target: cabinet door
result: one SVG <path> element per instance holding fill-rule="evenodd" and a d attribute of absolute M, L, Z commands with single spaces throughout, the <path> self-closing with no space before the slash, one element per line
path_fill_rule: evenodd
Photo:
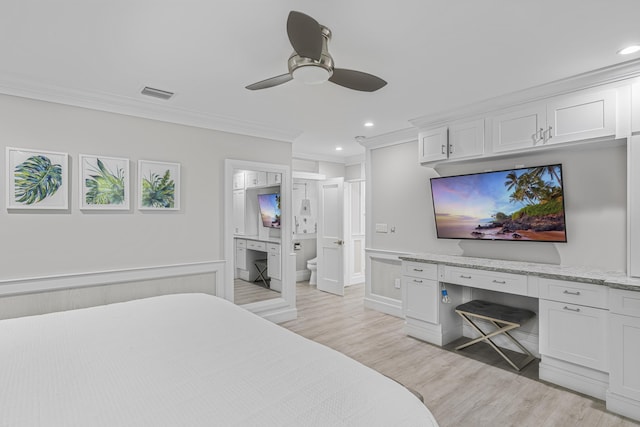
<path fill-rule="evenodd" d="M 536 145 L 536 136 L 540 131 L 546 129 L 546 112 L 544 104 L 536 104 L 523 109 L 519 109 L 492 117 L 492 146 L 493 152 L 500 152 L 530 148 Z"/>
<path fill-rule="evenodd" d="M 233 190 L 242 189 L 244 189 L 245 185 L 245 176 L 244 172 L 237 172 L 233 174 Z"/>
<path fill-rule="evenodd" d="M 419 132 L 419 162 L 421 163 L 447 159 L 448 155 L 448 127 L 440 127 Z"/>
<path fill-rule="evenodd" d="M 631 92 L 632 90 L 631 96 L 632 104 L 631 129 L 633 133 L 640 132 L 640 82 L 637 82 L 632 85 Z"/>
<path fill-rule="evenodd" d="M 269 277 L 279 280 L 281 279 L 281 271 L 280 254 L 275 252 L 269 252 L 267 259 L 267 270 Z"/>
<path fill-rule="evenodd" d="M 635 400 L 640 400 L 640 318 L 615 314 L 611 314 L 610 319 L 611 353 L 612 357 L 610 373 L 610 391 Z"/>
<path fill-rule="evenodd" d="M 541 354 L 601 371 L 608 372 L 607 319 L 608 311 L 584 306 L 545 300 L 541 299 L 539 303 L 539 316 L 540 338 L 539 345 Z"/>
<path fill-rule="evenodd" d="M 402 276 L 403 285 L 405 289 L 403 297 L 404 311 L 405 317 L 409 317 L 436 324 L 438 323 L 439 316 L 438 312 L 439 304 L 439 283 L 436 281 L 422 278 L 406 276 Z"/>
<path fill-rule="evenodd" d="M 640 277 L 640 136 L 632 136 L 628 142 L 627 161 L 629 166 L 628 171 L 628 184 L 629 188 L 628 207 L 629 229 L 628 231 L 629 245 L 628 271 L 630 276 L 636 277 Z"/>
<path fill-rule="evenodd" d="M 449 130 L 449 159 L 455 159 L 482 155 L 484 151 L 484 136 L 485 130 L 484 123 L 484 119 L 461 123 L 457 123 L 452 125 Z"/>
<path fill-rule="evenodd" d="M 281 174 L 279 173 L 270 172 L 268 173 L 267 174 L 267 185 L 277 185 L 281 183 Z"/>
<path fill-rule="evenodd" d="M 547 103 L 547 123 L 549 127 L 550 134 L 547 138 L 546 144 L 554 144 L 615 135 L 616 103 L 616 90 L 604 90 L 589 93 L 558 97 L 551 100 Z"/>
<path fill-rule="evenodd" d="M 235 260 L 235 267 L 238 269 L 247 270 L 246 255 L 246 248 L 240 247 L 236 247 Z"/>
<path fill-rule="evenodd" d="M 234 234 L 241 235 L 245 233 L 245 190 L 233 190 L 233 220 Z"/>

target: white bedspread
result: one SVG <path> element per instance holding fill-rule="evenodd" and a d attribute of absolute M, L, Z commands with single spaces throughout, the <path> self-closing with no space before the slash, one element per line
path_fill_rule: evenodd
<path fill-rule="evenodd" d="M 110 426 L 279 426 L 437 426 L 435 420 L 425 406 L 402 386 L 338 352 L 306 339 L 250 313 L 222 299 L 202 294 L 182 294 L 157 297 L 99 307 L 0 321 L 0 426 Z"/>

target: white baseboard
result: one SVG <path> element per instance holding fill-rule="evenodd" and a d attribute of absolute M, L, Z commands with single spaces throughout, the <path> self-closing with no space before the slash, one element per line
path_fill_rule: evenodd
<path fill-rule="evenodd" d="M 606 400 L 609 378 L 607 373 L 602 372 L 580 366 L 543 355 L 539 367 L 539 378 L 543 380 L 602 400 Z"/>
<path fill-rule="evenodd" d="M 636 420 L 640 420 L 640 401 L 634 400 L 609 391 L 606 392 L 606 408 L 610 411 Z"/>
<path fill-rule="evenodd" d="M 403 317 L 401 302 L 399 301 L 396 303 L 392 303 L 391 300 L 387 301 L 374 300 L 374 299 L 364 297 L 364 306 L 368 308 L 401 318 Z"/>
<path fill-rule="evenodd" d="M 304 269 L 306 270 L 297 270 L 296 273 L 296 282 L 309 281 L 311 275 L 311 271 Z"/>

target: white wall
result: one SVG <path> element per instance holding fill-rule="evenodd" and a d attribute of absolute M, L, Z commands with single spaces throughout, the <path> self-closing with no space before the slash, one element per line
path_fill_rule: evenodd
<path fill-rule="evenodd" d="M 626 147 L 622 144 L 605 143 L 575 147 L 571 150 L 548 150 L 543 153 L 499 160 L 465 163 L 436 170 L 420 166 L 417 161 L 417 141 L 371 150 L 371 166 L 372 222 L 395 226 L 395 233 L 373 233 L 371 248 L 414 253 L 425 252 L 440 252 L 503 259 L 552 263 L 570 266 L 587 266 L 598 269 L 624 271 L 626 264 Z M 440 240 L 436 238 L 429 181 L 432 176 L 506 169 L 519 165 L 532 166 L 562 162 L 568 243 L 511 242 Z"/>
<path fill-rule="evenodd" d="M 291 143 L 282 142 L 185 126 L 2 95 L 0 101 L 2 160 L 4 166 L 5 146 L 65 152 L 70 153 L 70 211 L 55 213 L 30 212 L 17 214 L 0 208 L 0 280 L 51 275 L 121 269 L 216 260 L 223 259 L 223 200 L 224 158 L 230 158 L 290 165 Z M 132 175 L 132 209 L 127 212 L 83 212 L 78 209 L 78 157 L 79 153 L 130 158 Z M 136 209 L 135 173 L 139 159 L 181 162 L 181 210 L 177 212 L 141 212 Z M 6 174 L 3 169 L 0 179 L 0 199 L 5 200 Z"/>

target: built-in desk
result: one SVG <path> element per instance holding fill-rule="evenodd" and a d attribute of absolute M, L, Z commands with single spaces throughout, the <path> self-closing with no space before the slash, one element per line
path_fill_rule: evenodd
<path fill-rule="evenodd" d="M 640 280 L 627 277 L 624 273 L 600 271 L 584 268 L 434 254 L 421 254 L 402 257 L 403 312 L 405 317 L 405 331 L 410 335 L 428 342 L 441 346 L 467 334 L 454 310 L 457 305 L 470 300 L 474 288 L 528 297 L 521 302 L 537 304 L 538 335 L 534 341 L 539 347 L 528 350 L 540 355 L 539 375 L 541 379 L 605 400 L 609 410 L 640 420 Z M 441 302 L 441 290 L 447 288 L 450 300 L 448 304 Z"/>
<path fill-rule="evenodd" d="M 281 292 L 282 288 L 281 275 L 281 247 L 279 239 L 248 236 L 241 237 L 235 236 L 235 261 L 236 277 L 246 281 L 254 282 L 258 277 L 258 271 L 255 265 L 256 260 L 267 260 L 267 274 L 270 279 L 270 289 Z"/>

